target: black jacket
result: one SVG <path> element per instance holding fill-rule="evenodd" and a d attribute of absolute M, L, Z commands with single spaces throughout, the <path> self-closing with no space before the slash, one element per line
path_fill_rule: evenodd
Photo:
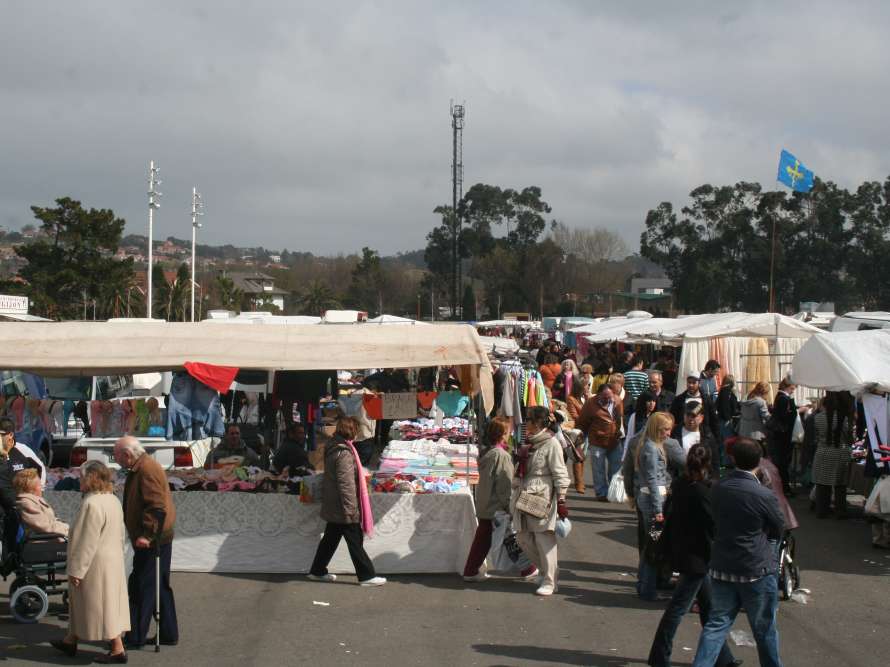
<path fill-rule="evenodd" d="M 15 512 L 16 494 L 12 485 L 12 480 L 15 474 L 8 458 L 0 457 L 0 541 L 3 545 L 4 556 L 10 546 L 9 542 L 14 537 L 17 524 Z"/>
<path fill-rule="evenodd" d="M 781 434 L 787 434 L 789 439 L 794 427 L 797 415 L 797 408 L 794 399 L 790 396 L 781 391 L 777 392 L 772 412 L 772 420 L 778 427 L 777 431 Z"/>
<path fill-rule="evenodd" d="M 701 400 L 704 412 L 704 421 L 702 427 L 710 430 L 715 439 L 719 439 L 721 434 L 719 420 L 716 410 L 713 403 L 710 398 L 701 394 L 694 400 Z M 684 391 L 675 397 L 670 409 L 675 421 L 675 425 L 682 425 L 685 413 L 685 408 L 688 392 Z"/>
<path fill-rule="evenodd" d="M 675 397 L 674 393 L 663 388 L 661 392 L 656 398 L 656 406 L 655 410 L 661 412 L 670 412 Z"/>
<path fill-rule="evenodd" d="M 669 539 L 672 568 L 682 574 L 697 575 L 706 575 L 711 555 L 711 546 L 714 536 L 714 522 L 710 501 L 711 488 L 708 482 L 698 481 L 694 482 L 684 477 L 674 479 L 671 488 L 671 507 L 666 526 Z"/>
<path fill-rule="evenodd" d="M 768 541 L 781 539 L 784 529 L 784 519 L 776 497 L 771 490 L 761 485 L 752 474 L 735 469 L 712 488 L 711 502 L 716 528 L 709 567 L 719 572 L 746 577 L 757 577 L 778 572 L 775 551 Z"/>
<path fill-rule="evenodd" d="M 717 401 L 717 410 L 719 418 L 725 422 L 730 420 L 734 417 L 740 415 L 740 403 L 733 390 L 729 387 L 719 389 Z"/>

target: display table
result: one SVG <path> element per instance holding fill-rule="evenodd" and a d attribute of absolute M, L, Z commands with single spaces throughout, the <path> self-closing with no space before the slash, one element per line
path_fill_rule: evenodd
<path fill-rule="evenodd" d="M 182 572 L 261 573 L 307 573 L 325 524 L 319 517 L 320 504 L 302 504 L 297 496 L 284 494 L 225 493 L 193 491 L 172 493 L 178 516 L 171 569 Z M 370 494 L 375 523 L 375 537 L 365 540 L 366 549 L 380 574 L 461 572 L 477 525 L 473 497 L 467 492 L 448 494 Z M 81 502 L 81 493 L 48 491 L 43 494 L 61 520 L 72 523 Z M 340 545 L 330 566 L 332 572 L 353 573 L 353 567 L 344 541 Z"/>

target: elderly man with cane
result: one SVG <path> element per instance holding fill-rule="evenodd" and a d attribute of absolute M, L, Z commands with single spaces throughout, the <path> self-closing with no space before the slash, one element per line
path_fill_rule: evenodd
<path fill-rule="evenodd" d="M 128 471 L 124 492 L 123 506 L 126 528 L 134 548 L 133 568 L 128 581 L 131 622 L 131 629 L 124 640 L 128 649 L 137 649 L 148 643 L 170 645 L 178 644 L 179 634 L 173 593 L 170 583 L 170 573 L 175 520 L 175 509 L 164 470 L 142 447 L 136 438 L 124 436 L 115 443 L 114 454 L 115 461 Z M 153 615 L 158 622 L 157 634 L 153 640 L 146 639 Z"/>

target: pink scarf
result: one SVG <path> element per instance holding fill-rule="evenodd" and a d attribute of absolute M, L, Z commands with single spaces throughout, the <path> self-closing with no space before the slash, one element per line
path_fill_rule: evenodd
<path fill-rule="evenodd" d="M 361 514 L 361 524 L 363 533 L 370 538 L 373 537 L 374 523 L 370 500 L 364 470 L 358 453 L 351 440 L 346 442 L 354 457 L 355 465 L 358 477 L 357 486 L 357 491 Z"/>
<path fill-rule="evenodd" d="M 569 371 L 565 373 L 564 378 L 565 399 L 568 400 L 568 398 L 571 394 L 573 383 L 573 372 Z"/>

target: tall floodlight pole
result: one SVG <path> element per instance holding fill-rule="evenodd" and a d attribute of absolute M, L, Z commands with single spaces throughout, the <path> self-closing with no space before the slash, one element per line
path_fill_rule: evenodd
<path fill-rule="evenodd" d="M 157 177 L 159 170 L 152 159 L 150 163 L 149 190 L 148 189 L 149 205 L 148 255 L 147 284 L 147 318 L 152 318 L 152 303 L 153 285 L 152 281 L 153 271 L 153 211 L 161 206 L 157 200 L 163 194 L 155 189 L 162 183 Z"/>
<path fill-rule="evenodd" d="M 196 188 L 193 188 L 192 209 L 192 242 L 191 265 L 191 321 L 195 323 L 195 292 L 196 270 L 196 232 L 202 225 L 196 221 L 198 217 L 204 215 L 204 207 L 202 199 Z"/>
<path fill-rule="evenodd" d="M 453 228 L 452 251 L 453 255 L 452 292 L 452 318 L 458 313 L 458 308 L 463 309 L 459 305 L 462 298 L 462 286 L 460 249 L 461 222 L 458 212 L 458 201 L 462 196 L 463 171 L 462 156 L 462 131 L 464 127 L 465 111 L 465 105 L 456 105 L 452 103 L 451 108 L 453 138 L 452 189 L 452 224 Z"/>

